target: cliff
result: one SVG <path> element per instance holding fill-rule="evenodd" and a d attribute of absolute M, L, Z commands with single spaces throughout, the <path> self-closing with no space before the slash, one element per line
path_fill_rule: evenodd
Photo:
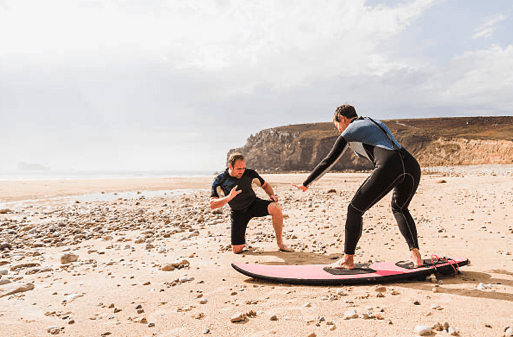
<path fill-rule="evenodd" d="M 391 120 L 383 120 L 399 142 L 415 156 L 423 167 L 439 166 L 491 164 L 513 164 L 513 116 L 505 117 L 467 117 Z M 234 152 L 242 152 L 246 157 L 249 167 L 264 172 L 275 172 L 308 171 L 327 155 L 338 135 L 332 123 L 315 123 L 284 126 L 263 130 L 249 137 L 242 148 L 233 149 L 228 152 L 227 157 Z M 360 170 L 371 169 L 372 165 L 366 161 L 356 157 L 351 151 L 347 151 L 331 171 Z"/>

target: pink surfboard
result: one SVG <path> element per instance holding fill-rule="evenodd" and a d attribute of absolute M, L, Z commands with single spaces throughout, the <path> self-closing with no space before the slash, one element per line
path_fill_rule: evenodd
<path fill-rule="evenodd" d="M 357 264 L 353 270 L 333 269 L 326 268 L 326 265 L 272 265 L 241 263 L 235 263 L 231 266 L 239 272 L 247 276 L 276 283 L 281 283 L 315 285 L 342 285 L 372 283 L 381 283 L 412 279 L 423 280 L 432 273 L 439 272 L 443 274 L 459 273 L 459 267 L 467 265 L 470 262 L 465 258 L 438 258 L 424 260 L 424 264 L 420 267 L 414 268 L 412 263 L 407 261 L 389 262 L 381 262 L 370 264 Z"/>

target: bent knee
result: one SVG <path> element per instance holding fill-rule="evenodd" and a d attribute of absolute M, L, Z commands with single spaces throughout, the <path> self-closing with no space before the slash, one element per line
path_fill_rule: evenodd
<path fill-rule="evenodd" d="M 391 208 L 394 213 L 397 212 L 402 212 L 408 209 L 408 207 L 406 206 L 402 206 L 398 205 L 398 204 L 394 199 L 391 203 Z"/>
<path fill-rule="evenodd" d="M 361 211 L 356 208 L 350 203 L 347 208 L 347 214 L 350 215 L 363 216 L 363 214 L 366 212 L 362 211 Z"/>
<path fill-rule="evenodd" d="M 268 212 L 270 215 L 281 214 L 282 211 L 280 205 L 275 202 L 274 202 L 270 204 L 269 204 L 268 208 Z"/>

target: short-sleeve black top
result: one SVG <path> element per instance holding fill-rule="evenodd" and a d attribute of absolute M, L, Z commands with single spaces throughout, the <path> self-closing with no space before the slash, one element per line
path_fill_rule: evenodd
<path fill-rule="evenodd" d="M 220 198 L 218 187 L 223 192 L 225 196 L 229 194 L 232 189 L 238 185 L 237 189 L 243 191 L 228 203 L 232 210 L 236 211 L 245 210 L 257 197 L 252 187 L 252 183 L 254 179 L 258 179 L 262 187 L 266 181 L 254 170 L 250 169 L 246 169 L 240 179 L 230 176 L 228 169 L 227 168 L 224 172 L 217 176 L 212 185 L 212 190 L 211 197 Z"/>

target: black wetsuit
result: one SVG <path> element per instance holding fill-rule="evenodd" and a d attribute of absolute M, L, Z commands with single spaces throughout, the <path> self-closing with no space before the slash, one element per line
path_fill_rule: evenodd
<path fill-rule="evenodd" d="M 382 122 L 368 118 L 361 117 L 352 121 L 343 133 L 339 136 L 330 152 L 317 166 L 302 185 L 307 187 L 326 173 L 344 153 L 349 145 L 359 157 L 365 157 L 373 163 L 374 169 L 372 173 L 360 187 L 349 204 L 345 228 L 345 244 L 344 253 L 354 255 L 357 244 L 361 236 L 363 224 L 362 220 L 363 214 L 393 189 L 391 207 L 400 230 L 410 249 L 419 248 L 416 226 L 408 208 L 409 204 L 419 185 L 421 173 L 420 166 L 415 158 L 397 142 L 387 127 Z"/>
<path fill-rule="evenodd" d="M 257 197 L 253 189 L 252 184 L 256 178 L 262 187 L 265 183 L 264 179 L 255 171 L 251 169 L 246 169 L 240 179 L 230 176 L 227 168 L 224 172 L 217 176 L 212 185 L 211 197 L 219 198 L 228 195 L 233 188 L 237 185 L 237 190 L 243 191 L 228 203 L 231 209 L 231 241 L 232 245 L 240 245 L 245 244 L 245 234 L 248 223 L 254 217 L 260 217 L 269 215 L 268 206 L 273 202 L 269 200 L 263 200 Z"/>

